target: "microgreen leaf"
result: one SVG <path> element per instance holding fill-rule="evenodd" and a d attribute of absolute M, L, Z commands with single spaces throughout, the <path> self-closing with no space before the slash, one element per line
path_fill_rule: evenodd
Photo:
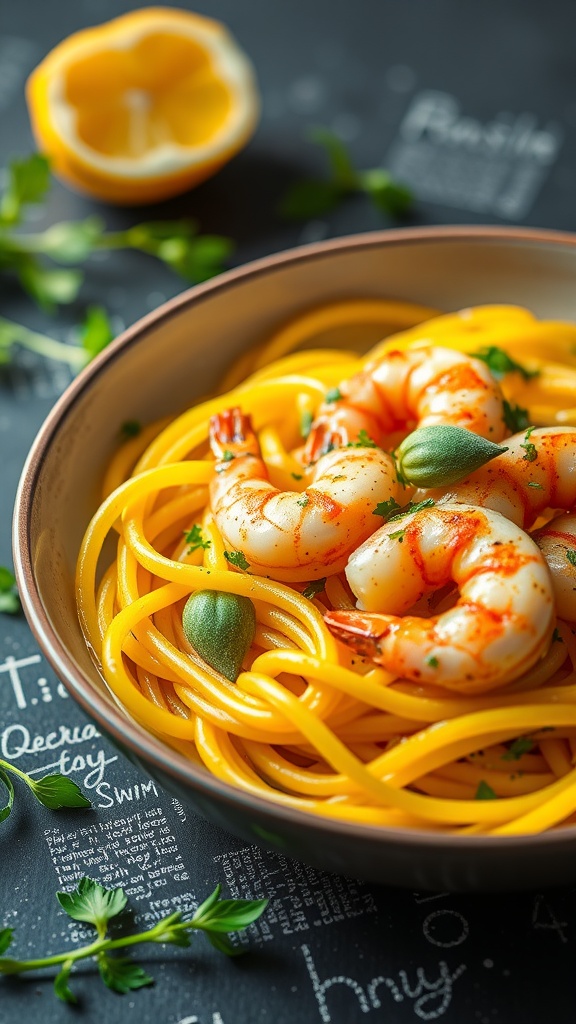
<path fill-rule="evenodd" d="M 256 900 L 227 899 L 214 902 L 207 909 L 200 906 L 191 919 L 195 927 L 200 929 L 214 932 L 223 933 L 244 929 L 260 917 L 267 905 L 268 900 L 264 899 Z"/>
<path fill-rule="evenodd" d="M 4 770 L 3 768 L 0 768 L 0 781 L 6 789 L 8 794 L 8 802 L 2 807 L 0 807 L 0 822 L 4 821 L 10 814 L 12 810 L 14 799 L 14 789 L 13 784 L 8 774 Z"/>
<path fill-rule="evenodd" d="M 114 334 L 106 310 L 100 306 L 95 305 L 88 308 L 80 333 L 81 345 L 90 360 L 101 352 L 113 340 Z"/>
<path fill-rule="evenodd" d="M 302 592 L 302 596 L 311 600 L 325 590 L 326 578 L 323 578 L 309 582 L 306 587 Z"/>
<path fill-rule="evenodd" d="M 78 883 L 76 889 L 72 892 L 57 892 L 56 896 L 62 908 L 69 916 L 75 920 L 89 923 L 95 926 L 101 939 L 105 934 L 108 922 L 122 911 L 127 903 L 127 898 L 122 888 L 108 890 L 99 883 L 84 876 Z"/>
<path fill-rule="evenodd" d="M 475 800 L 497 799 L 496 793 L 493 790 L 484 780 L 481 780 L 478 785 L 475 795 Z"/>
<path fill-rule="evenodd" d="M 51 809 L 74 808 L 86 808 L 91 807 L 91 803 L 84 795 L 76 783 L 66 776 L 56 773 L 37 780 L 28 777 L 28 784 L 34 795 L 42 805 Z"/>
<path fill-rule="evenodd" d="M 217 903 L 220 897 L 221 889 L 222 888 L 220 883 L 218 883 L 213 891 L 196 909 L 193 919 L 200 920 L 204 918 L 204 916 L 208 914 Z"/>
<path fill-rule="evenodd" d="M 528 410 L 516 404 L 512 404 L 503 399 L 503 417 L 506 426 L 511 433 L 517 433 L 527 428 L 529 424 Z"/>
<path fill-rule="evenodd" d="M 518 737 L 510 746 L 508 750 L 502 755 L 501 759 L 507 761 L 514 760 L 518 760 L 525 754 L 531 751 L 534 746 L 534 740 L 528 737 Z"/>
<path fill-rule="evenodd" d="M 529 370 L 524 366 L 516 361 L 504 350 L 496 346 L 489 346 L 469 354 L 473 357 L 485 362 L 494 378 L 499 380 L 508 374 L 514 372 L 518 372 L 525 381 L 529 380 L 539 375 L 540 370 Z"/>
<path fill-rule="evenodd" d="M 65 263 L 73 263 L 82 262 L 96 247 L 104 232 L 104 225 L 100 217 L 92 216 L 80 221 L 64 222 L 57 223 L 45 230 L 38 238 L 37 244 L 43 254 L 58 262 Z M 24 235 L 23 243 L 27 240 Z"/>
<path fill-rule="evenodd" d="M 4 953 L 9 947 L 11 945 L 14 929 L 7 927 L 0 929 L 0 955 Z"/>
<path fill-rule="evenodd" d="M 224 556 L 229 563 L 242 570 L 246 570 L 250 567 L 250 563 L 246 559 L 242 551 L 224 551 Z"/>
<path fill-rule="evenodd" d="M 11 571 L 6 567 L 0 565 L 0 613 L 11 614 L 18 614 L 21 609 L 20 599 L 17 591 L 15 578 Z"/>
<path fill-rule="evenodd" d="M 8 185 L 2 197 L 0 205 L 0 224 L 11 226 L 20 221 L 22 207 L 31 203 L 37 203 L 43 200 L 50 186 L 50 165 L 48 159 L 40 154 L 34 154 L 26 158 L 11 161 L 8 168 L 9 174 Z"/>
<path fill-rule="evenodd" d="M 190 554 L 195 550 L 200 549 L 208 549 L 211 545 L 211 541 L 203 539 L 202 527 L 198 524 L 194 524 L 190 530 L 184 532 L 184 537 L 185 541 L 189 546 L 187 553 Z"/>
<path fill-rule="evenodd" d="M 71 990 L 68 983 L 73 964 L 72 959 L 65 962 L 60 971 L 55 977 L 53 985 L 54 991 L 58 998 L 64 1002 L 71 1004 L 78 1004 L 77 998 Z"/>
<path fill-rule="evenodd" d="M 125 994 L 130 991 L 136 990 L 154 983 L 153 978 L 148 975 L 143 968 L 127 957 L 115 957 L 102 953 L 97 957 L 98 968 L 102 979 L 108 988 L 120 994 Z"/>

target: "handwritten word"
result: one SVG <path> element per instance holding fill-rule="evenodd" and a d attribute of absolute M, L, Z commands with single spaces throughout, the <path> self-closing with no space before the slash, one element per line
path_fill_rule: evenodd
<path fill-rule="evenodd" d="M 439 978 L 429 981 L 421 967 L 416 968 L 416 982 L 412 988 L 405 970 L 398 971 L 398 980 L 384 976 L 378 976 L 370 980 L 366 987 L 351 977 L 344 975 L 336 975 L 321 982 L 310 949 L 307 945 L 301 945 L 301 949 L 316 998 L 320 1017 L 324 1024 L 330 1024 L 332 1018 L 326 997 L 328 991 L 338 985 L 346 986 L 356 996 L 361 1013 L 368 1013 L 383 1006 L 378 992 L 382 987 L 387 989 L 392 999 L 398 1003 L 408 999 L 413 1000 L 412 1007 L 414 1013 L 420 1020 L 435 1020 L 442 1016 L 450 1006 L 453 992 L 453 984 L 467 968 L 462 964 L 452 973 L 444 961 L 438 962 Z"/>
<path fill-rule="evenodd" d="M 44 735 L 37 735 L 33 737 L 28 729 L 20 724 L 14 724 L 8 727 L 2 732 L 0 740 L 0 748 L 4 758 L 13 761 L 24 755 L 55 750 L 66 745 L 77 745 L 101 736 L 93 724 L 88 723 L 83 726 L 69 727 L 65 725 L 60 725 L 59 729 Z"/>
<path fill-rule="evenodd" d="M 108 808 L 116 804 L 120 804 L 129 801 L 138 801 L 144 799 L 151 793 L 158 798 L 158 791 L 154 782 L 152 780 L 136 784 L 126 789 L 113 787 L 107 782 L 102 782 L 98 786 L 96 790 L 101 801 L 98 805 L 99 808 Z"/>

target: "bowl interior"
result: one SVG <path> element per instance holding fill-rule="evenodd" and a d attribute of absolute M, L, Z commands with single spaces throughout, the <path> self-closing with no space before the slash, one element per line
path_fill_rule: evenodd
<path fill-rule="evenodd" d="M 81 703 L 123 736 L 129 724 L 103 684 L 86 648 L 78 623 L 74 595 L 74 573 L 77 554 L 86 525 L 97 506 L 104 467 L 118 444 L 121 424 L 131 419 L 145 423 L 167 414 L 179 412 L 214 388 L 233 358 L 303 310 L 318 304 L 353 296 L 403 299 L 448 310 L 484 303 L 509 303 L 527 306 L 540 317 L 576 320 L 576 241 L 567 236 L 496 229 L 460 231 L 456 229 L 381 233 L 307 248 L 243 268 L 177 298 L 130 329 L 76 379 L 50 415 L 35 442 L 23 474 L 16 510 L 16 562 L 28 618 L 47 656 Z M 132 723 L 129 744 L 140 734 L 148 757 L 177 766 L 180 756 L 168 754 L 161 744 Z"/>

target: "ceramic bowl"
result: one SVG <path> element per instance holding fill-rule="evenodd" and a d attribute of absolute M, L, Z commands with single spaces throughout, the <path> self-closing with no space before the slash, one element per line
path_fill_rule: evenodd
<path fill-rule="evenodd" d="M 455 837 L 330 821 L 285 808 L 230 787 L 168 748 L 127 717 L 111 697 L 90 657 L 78 625 L 73 589 L 74 567 L 83 532 L 96 507 L 103 469 L 117 443 L 118 424 L 128 420 L 148 421 L 181 410 L 214 387 L 231 361 L 248 346 L 262 339 L 300 311 L 327 301 L 360 296 L 399 298 L 447 310 L 483 303 L 513 303 L 527 306 L 539 316 L 576 320 L 576 238 L 559 233 L 505 228 L 433 228 L 381 232 L 325 242 L 262 259 L 181 294 L 132 326 L 74 380 L 44 423 L 29 454 L 20 483 L 15 510 L 15 566 L 24 609 L 41 648 L 70 693 L 105 734 L 164 789 L 213 822 L 249 842 L 267 846 L 324 869 L 387 884 L 439 890 L 494 890 L 575 882 L 576 876 L 576 827 L 525 837 Z"/>

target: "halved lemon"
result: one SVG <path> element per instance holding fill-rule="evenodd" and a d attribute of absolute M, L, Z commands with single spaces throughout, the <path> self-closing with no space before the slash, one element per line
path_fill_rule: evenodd
<path fill-rule="evenodd" d="M 70 185 L 100 199 L 119 204 L 149 203 L 179 194 L 210 176 L 242 148 L 254 131 L 259 115 L 259 96 L 252 64 L 223 24 L 193 13 L 169 8 L 147 8 L 129 13 L 102 25 L 77 32 L 55 47 L 29 76 L 26 92 L 32 127 L 39 148 L 51 158 L 54 172 Z"/>

